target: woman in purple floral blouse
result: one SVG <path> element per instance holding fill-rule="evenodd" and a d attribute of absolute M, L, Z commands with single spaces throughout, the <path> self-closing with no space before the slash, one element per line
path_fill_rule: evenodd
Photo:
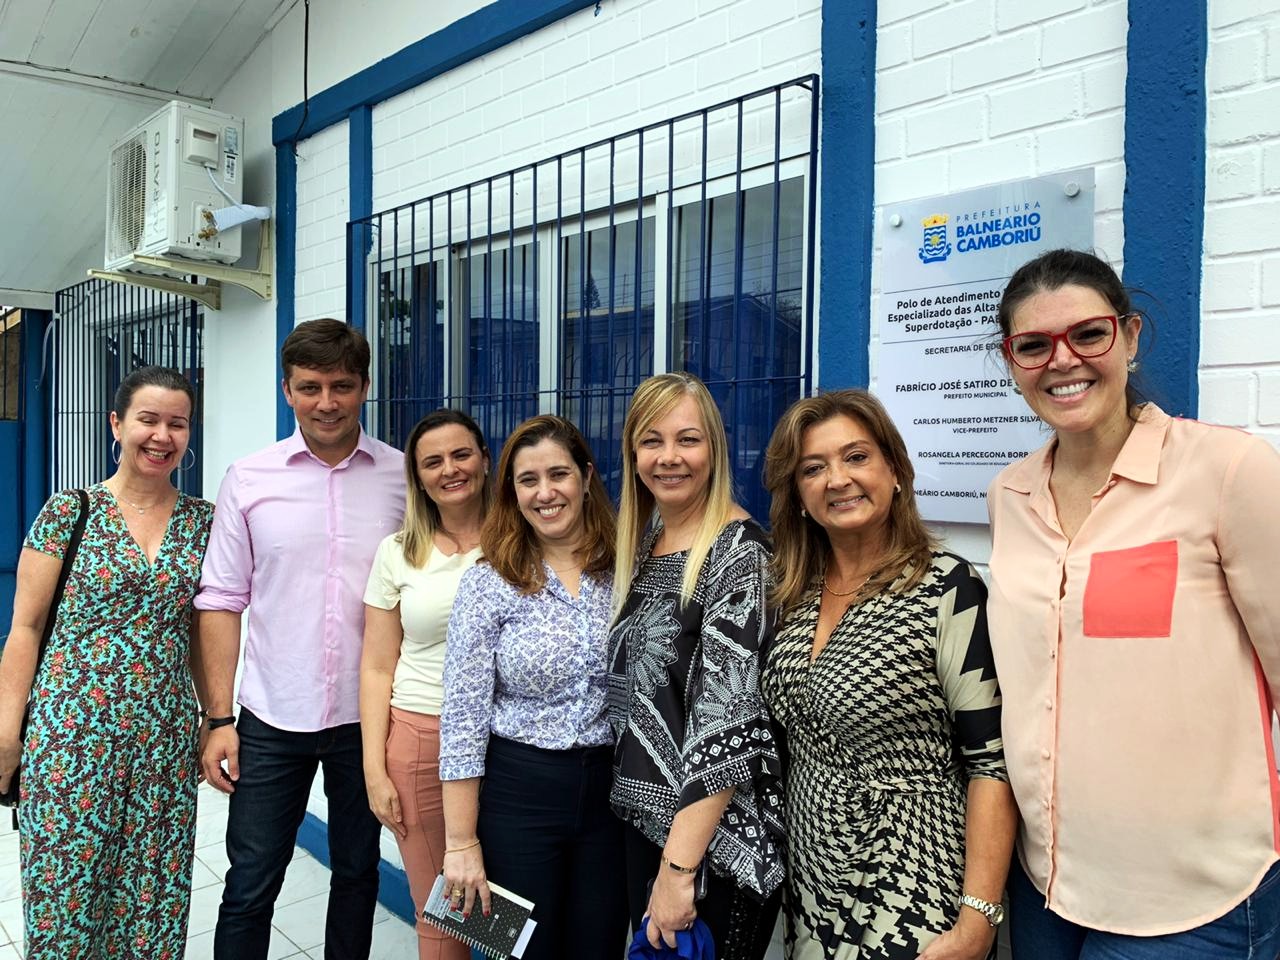
<path fill-rule="evenodd" d="M 110 418 L 117 469 L 108 480 L 88 488 L 89 513 L 48 647 L 37 671 L 40 639 L 80 503 L 75 490 L 54 494 L 33 524 L 20 559 L 12 627 L 0 667 L 0 789 L 4 789 L 22 760 L 19 813 L 26 956 L 33 959 L 119 956 L 177 960 L 185 951 L 196 811 L 198 711 L 188 657 L 193 602 L 214 506 L 176 491 L 171 480 L 188 450 L 195 395 L 189 382 L 175 370 L 147 366 L 127 376 L 120 386 Z M 18 736 L 29 693 L 33 706 L 25 742 Z"/>
<path fill-rule="evenodd" d="M 607 638 L 612 596 L 615 517 L 583 436 L 569 421 L 541 415 L 522 423 L 506 442 L 498 465 L 494 501 L 481 533 L 482 560 L 463 576 L 448 625 L 439 765 L 446 825 L 445 880 L 464 913 L 490 909 L 488 879 L 534 902 L 537 927 L 524 954 L 525 960 L 560 958 L 571 942 L 576 960 L 614 960 L 622 954 L 626 924 L 621 828 L 608 805 L 614 739 L 606 715 Z"/>

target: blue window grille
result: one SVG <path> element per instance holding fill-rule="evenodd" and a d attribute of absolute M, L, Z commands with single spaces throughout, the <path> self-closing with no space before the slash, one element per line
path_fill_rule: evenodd
<path fill-rule="evenodd" d="M 353 221 L 348 226 L 349 270 L 368 272 L 370 299 L 352 320 L 366 327 L 375 351 L 369 429 L 387 442 L 401 445 L 416 419 L 440 405 L 465 409 L 477 419 L 495 452 L 518 422 L 539 412 L 556 412 L 576 422 L 592 445 L 598 469 L 615 496 L 619 479 L 621 430 L 632 392 L 645 377 L 668 370 L 689 370 L 706 380 L 726 419 L 739 497 L 755 517 L 768 517 L 761 477 L 763 452 L 775 422 L 789 402 L 811 391 L 818 78 L 810 75 L 697 110 Z"/>
<path fill-rule="evenodd" d="M 195 386 L 197 405 L 193 412 L 190 445 L 196 460 L 176 473 L 177 486 L 187 494 L 202 494 L 203 309 L 196 301 L 146 288 L 92 279 L 57 292 L 55 300 L 55 316 L 46 373 L 52 378 L 51 443 L 51 490 L 81 487 L 102 481 L 114 471 L 109 415 L 118 385 L 133 370 L 146 365 L 161 365 L 180 370 Z"/>

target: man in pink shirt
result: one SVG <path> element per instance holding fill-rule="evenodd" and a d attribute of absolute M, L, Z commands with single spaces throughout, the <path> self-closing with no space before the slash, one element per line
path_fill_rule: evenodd
<path fill-rule="evenodd" d="M 318 765 L 322 767 L 328 806 L 332 874 L 324 954 L 330 960 L 368 958 L 378 886 L 379 826 L 366 801 L 358 715 L 358 681 L 363 625 L 363 591 L 378 543 L 400 526 L 404 507 L 403 458 L 399 451 L 364 434 L 358 417 L 369 388 L 370 347 L 360 332 L 334 319 L 299 323 L 282 346 L 283 392 L 298 421 L 294 435 L 232 464 L 221 484 L 196 607 L 200 611 L 194 663 L 208 685 L 207 734 L 200 760 L 207 779 L 230 796 L 226 843 L 230 863 L 213 946 L 216 960 L 266 960 L 274 909 Z M 232 719 L 233 690 L 245 608 L 248 613 L 238 722 Z"/>

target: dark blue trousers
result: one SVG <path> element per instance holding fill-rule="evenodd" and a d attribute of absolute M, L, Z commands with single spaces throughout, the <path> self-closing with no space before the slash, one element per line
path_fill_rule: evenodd
<path fill-rule="evenodd" d="M 491 736 L 479 801 L 477 832 L 482 844 L 487 878 L 536 904 L 532 917 L 538 923 L 523 960 L 619 960 L 625 953 L 627 920 L 622 825 L 609 808 L 613 747 L 547 750 Z"/>
<path fill-rule="evenodd" d="M 230 862 L 214 940 L 214 960 L 266 960 L 275 902 L 285 877 L 317 768 L 322 768 L 328 807 L 329 850 L 332 873 L 325 928 L 325 960 L 365 960 L 369 955 L 378 886 L 380 824 L 370 811 L 363 777 L 362 748 L 359 726 L 356 722 L 312 733 L 281 731 L 242 709 L 237 726 L 240 739 L 240 776 L 230 800 L 226 845 Z"/>

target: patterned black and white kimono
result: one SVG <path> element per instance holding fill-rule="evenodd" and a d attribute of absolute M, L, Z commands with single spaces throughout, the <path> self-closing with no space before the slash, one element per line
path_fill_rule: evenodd
<path fill-rule="evenodd" d="M 701 571 L 691 600 L 682 606 L 679 592 L 688 552 L 654 556 L 650 553 L 659 531 L 653 530 L 644 542 L 626 600 L 611 634 L 610 718 L 618 737 L 611 802 L 615 811 L 659 847 L 664 844 L 677 811 L 730 787 L 736 788 L 707 850 L 711 870 L 763 901 L 781 886 L 783 872 L 782 771 L 778 748 L 760 690 L 762 658 L 774 631 L 766 606 L 770 553 L 766 533 L 751 520 L 728 522 L 714 542 Z"/>

